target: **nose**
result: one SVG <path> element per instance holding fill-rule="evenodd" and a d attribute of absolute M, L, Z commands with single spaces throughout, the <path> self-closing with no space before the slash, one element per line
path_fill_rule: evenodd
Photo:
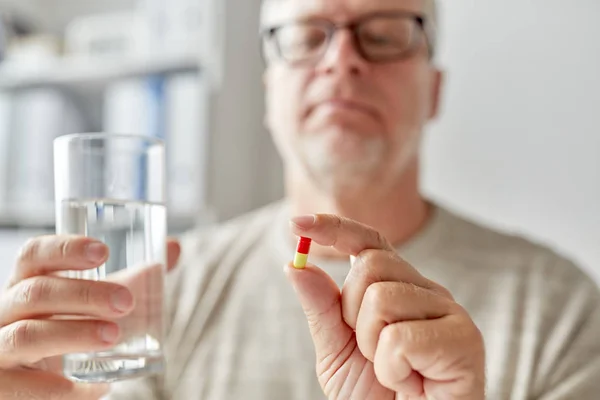
<path fill-rule="evenodd" d="M 317 66 L 318 72 L 328 74 L 339 73 L 343 74 L 356 75 L 362 74 L 367 66 L 367 61 L 361 56 L 356 48 L 353 37 L 350 31 L 346 29 L 337 30 L 332 38 L 328 48 L 325 54 L 322 58 Z"/>

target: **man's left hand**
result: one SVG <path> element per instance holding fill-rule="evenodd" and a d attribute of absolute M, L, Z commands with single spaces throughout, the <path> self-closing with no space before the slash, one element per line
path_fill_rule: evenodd
<path fill-rule="evenodd" d="M 415 268 L 399 257 L 389 242 L 374 230 L 357 222 L 331 215 L 318 215 L 293 219 L 292 230 L 297 235 L 311 238 L 317 244 L 333 247 L 343 253 L 356 257 L 341 292 L 330 276 L 312 264 L 303 270 L 295 270 L 291 264 L 286 267 L 286 271 L 300 300 L 308 321 L 317 356 L 317 373 L 322 389 L 330 400 L 352 399 L 369 400 L 427 399 L 446 400 L 484 400 L 485 366 L 484 345 L 482 335 L 466 311 L 455 302 L 448 290 L 422 276 Z"/>

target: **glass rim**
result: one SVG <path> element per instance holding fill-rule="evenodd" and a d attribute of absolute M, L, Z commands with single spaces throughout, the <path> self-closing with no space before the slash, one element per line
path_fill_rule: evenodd
<path fill-rule="evenodd" d="M 127 133 L 92 132 L 86 132 L 82 133 L 75 133 L 62 135 L 55 138 L 53 143 L 68 143 L 80 141 L 87 141 L 103 139 L 110 140 L 110 139 L 125 140 L 125 139 L 132 140 L 136 140 L 147 143 L 154 146 L 164 146 L 165 142 L 163 139 L 151 136 L 141 134 Z"/>

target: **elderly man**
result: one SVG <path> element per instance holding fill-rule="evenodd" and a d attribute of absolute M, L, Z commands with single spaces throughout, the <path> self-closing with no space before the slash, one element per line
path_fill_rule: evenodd
<path fill-rule="evenodd" d="M 190 232 L 182 241 L 183 255 L 179 266 L 170 274 L 169 332 L 166 347 L 168 370 L 163 377 L 115 384 L 110 399 L 305 400 L 322 398 L 367 400 L 418 399 L 597 399 L 600 393 L 600 294 L 596 285 L 571 263 L 543 247 L 475 225 L 425 200 L 419 192 L 419 146 L 424 126 L 437 114 L 442 78 L 431 57 L 435 50 L 435 9 L 433 0 L 266 0 L 263 15 L 263 38 L 266 60 L 267 122 L 285 163 L 286 200 L 206 232 Z M 69 313 L 67 304 L 78 301 L 89 315 L 110 317 L 109 292 L 118 286 L 104 283 L 84 303 L 77 283 L 35 275 L 83 262 L 92 267 L 105 259 L 107 249 L 84 238 L 45 237 L 33 240 L 22 252 L 11 283 L 0 304 L 0 398 L 44 398 L 50 391 L 55 399 L 97 399 L 106 388 L 73 384 L 52 371 L 50 358 L 75 350 L 92 350 L 116 341 L 117 332 L 98 337 L 96 325 L 83 321 L 27 320 L 43 309 L 49 314 Z M 294 253 L 295 235 L 313 238 L 312 264 L 300 271 L 288 264 Z M 58 300 L 56 290 L 43 290 L 32 305 L 22 293 L 34 278 L 39 285 L 62 287 Z M 179 245 L 170 243 L 170 265 L 178 259 Z M 122 313 L 131 308 L 131 295 L 125 294 L 120 304 Z"/>

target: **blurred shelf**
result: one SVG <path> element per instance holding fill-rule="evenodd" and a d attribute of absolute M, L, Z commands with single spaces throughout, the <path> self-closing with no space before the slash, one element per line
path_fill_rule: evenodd
<path fill-rule="evenodd" d="M 84 85 L 104 86 L 116 80 L 133 77 L 142 77 L 147 75 L 173 73 L 201 69 L 200 61 L 198 53 L 142 57 L 120 58 L 101 57 L 95 58 L 65 58 L 50 62 L 42 68 L 25 68 L 21 65 L 8 63 L 0 64 L 0 90 L 16 90 L 43 86 L 74 87 Z"/>
<path fill-rule="evenodd" d="M 11 215 L 4 214 L 0 215 L 0 229 L 38 229 L 43 230 L 54 229 L 55 216 L 50 213 L 33 213 L 11 213 Z"/>
<path fill-rule="evenodd" d="M 119 11 L 133 9 L 137 0 L 103 0 L 99 1 L 79 0 L 0 0 L 0 7 L 13 11 L 32 19 L 35 23 L 43 28 L 60 32 L 65 25 L 74 18 L 81 15 Z"/>
<path fill-rule="evenodd" d="M 23 213 L 8 215 L 4 214 L 0 215 L 0 230 L 39 230 L 54 231 L 55 227 L 55 217 L 53 213 L 42 213 L 35 212 L 31 213 Z M 180 232 L 191 229 L 198 226 L 207 226 L 215 223 L 217 220 L 207 213 L 206 214 L 190 215 L 177 215 L 169 216 L 167 225 L 170 232 Z"/>

